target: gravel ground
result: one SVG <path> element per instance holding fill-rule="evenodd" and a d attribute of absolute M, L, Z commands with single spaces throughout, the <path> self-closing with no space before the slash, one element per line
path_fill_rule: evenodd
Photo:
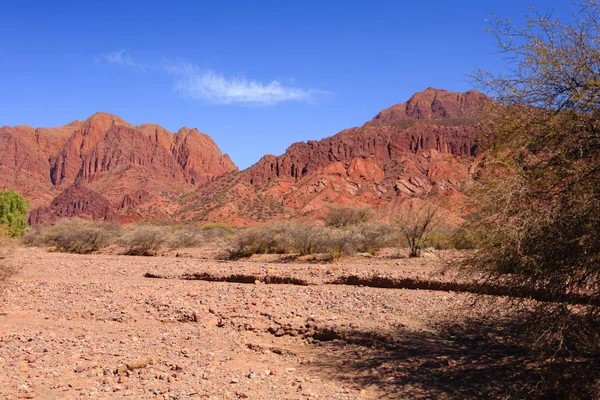
<path fill-rule="evenodd" d="M 32 248 L 17 248 L 11 260 L 21 271 L 0 289 L 0 399 L 38 398 L 43 399 L 99 398 L 166 399 L 203 398 L 226 399 L 285 399 L 456 398 L 452 390 L 408 377 L 432 359 L 436 368 L 451 366 L 465 358 L 458 344 L 439 339 L 434 328 L 441 322 L 486 314 L 483 308 L 471 308 L 472 296 L 453 292 L 377 288 L 322 284 L 328 278 L 348 274 L 445 279 L 438 269 L 444 264 L 436 254 L 418 260 L 356 257 L 345 259 L 334 265 L 300 260 L 283 263 L 272 257 L 258 257 L 245 261 L 221 262 L 195 251 L 152 257 L 135 257 L 105 254 L 77 255 L 49 252 Z M 250 283 L 213 282 L 176 279 L 146 279 L 147 272 L 173 278 L 200 272 L 226 276 L 232 274 L 286 276 L 310 281 L 310 285 Z"/>

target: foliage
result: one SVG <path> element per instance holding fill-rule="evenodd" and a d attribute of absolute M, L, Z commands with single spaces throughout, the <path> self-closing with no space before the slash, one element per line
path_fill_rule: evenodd
<path fill-rule="evenodd" d="M 166 243 L 168 248 L 173 249 L 188 248 L 195 247 L 201 244 L 204 240 L 203 231 L 199 228 L 191 226 L 179 226 L 177 227 L 173 227 L 170 232 L 166 232 L 167 236 Z"/>
<path fill-rule="evenodd" d="M 394 245 L 396 241 L 397 232 L 393 227 L 388 224 L 378 223 L 366 223 L 355 226 L 351 230 L 354 239 L 354 243 L 357 252 L 374 255 L 382 248 Z"/>
<path fill-rule="evenodd" d="M 3 225 L 8 228 L 9 234 L 14 237 L 21 236 L 24 232 L 27 225 L 26 219 L 29 206 L 29 204 L 23 197 L 13 190 L 0 191 L 0 225 Z"/>
<path fill-rule="evenodd" d="M 367 252 L 373 254 L 382 247 L 392 243 L 393 228 L 383 224 L 363 224 L 344 229 L 329 227 L 325 227 L 306 222 L 289 222 L 285 221 L 241 229 L 229 239 L 226 251 L 226 258 L 233 259 L 250 256 L 254 254 L 285 254 L 308 255 L 319 253 L 327 253 L 332 260 L 336 261 L 343 255 L 347 255 L 359 252 Z"/>
<path fill-rule="evenodd" d="M 327 227 L 343 228 L 368 222 L 373 216 L 373 211 L 367 207 L 358 207 L 360 208 L 335 206 L 331 205 L 321 218 Z"/>
<path fill-rule="evenodd" d="M 22 239 L 24 243 L 29 245 L 53 247 L 60 251 L 81 254 L 88 254 L 99 250 L 109 245 L 118 233 L 119 227 L 111 224 L 91 221 L 80 219 L 66 219 L 60 221 L 53 226 L 44 227 L 44 226 L 33 227 L 28 229 Z"/>
<path fill-rule="evenodd" d="M 136 225 L 125 229 L 121 237 L 119 238 L 118 243 L 126 248 L 125 254 L 129 255 L 144 256 L 154 256 L 160 248 L 165 244 L 168 238 L 170 228 L 166 227 L 151 225 Z"/>
<path fill-rule="evenodd" d="M 489 279 L 531 288 L 542 288 L 554 295 L 555 302 L 537 303 L 530 327 L 541 350 L 553 357 L 576 357 L 587 360 L 586 366 L 600 369 L 600 342 L 596 330 L 600 320 L 600 314 L 597 306 L 600 294 L 600 6 L 596 1 L 587 0 L 576 3 L 579 10 L 573 22 L 565 24 L 548 15 L 533 12 L 525 28 L 517 28 L 508 21 L 496 20 L 490 29 L 497 37 L 500 49 L 510 62 L 507 74 L 496 76 L 482 71 L 475 76 L 481 88 L 494 96 L 501 106 L 490 111 L 494 117 L 493 128 L 482 142 L 488 154 L 484 169 L 474 192 L 479 219 L 471 224 L 471 234 L 479 249 L 463 263 L 468 268 L 486 272 Z M 562 300 L 568 293 L 586 294 L 590 304 L 575 309 Z M 571 391 L 563 386 L 561 392 L 572 398 L 598 397 L 600 392 Z M 542 316 L 551 323 L 542 326 L 534 321 Z"/>

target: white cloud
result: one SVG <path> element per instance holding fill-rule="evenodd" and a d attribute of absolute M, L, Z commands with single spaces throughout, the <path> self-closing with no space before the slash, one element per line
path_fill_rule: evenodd
<path fill-rule="evenodd" d="M 191 64 L 183 62 L 175 63 L 170 63 L 164 60 L 162 65 L 145 64 L 137 62 L 126 50 L 119 50 L 95 58 L 96 62 L 101 62 L 144 71 L 164 72 L 175 77 L 174 90 L 185 96 L 217 104 L 223 104 L 272 105 L 287 101 L 314 102 L 317 96 L 330 93 L 322 90 L 297 88 L 283 85 L 278 81 L 262 82 L 254 80 L 248 80 L 243 77 L 228 77 L 210 70 L 202 70 Z"/>
<path fill-rule="evenodd" d="M 146 69 L 146 66 L 135 61 L 131 56 L 126 50 L 122 49 L 122 50 L 112 52 L 105 54 L 99 58 L 96 58 L 97 61 L 102 60 L 110 64 L 137 69 L 144 70 Z"/>
<path fill-rule="evenodd" d="M 167 67 L 168 71 L 177 76 L 175 84 L 175 89 L 184 95 L 219 104 L 230 104 L 234 103 L 271 105 L 288 101 L 312 102 L 317 95 L 327 93 L 320 90 L 305 89 L 285 86 L 276 80 L 266 83 L 246 79 L 242 77 L 235 78 L 229 78 L 209 70 L 202 71 L 190 64 L 181 63 Z"/>

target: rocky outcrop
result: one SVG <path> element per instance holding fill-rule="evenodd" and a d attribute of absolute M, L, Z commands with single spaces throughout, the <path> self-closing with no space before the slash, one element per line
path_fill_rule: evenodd
<path fill-rule="evenodd" d="M 427 197 L 449 197 L 456 204 L 464 187 L 471 181 L 470 167 L 477 155 L 478 118 L 484 113 L 488 98 L 479 92 L 455 93 L 442 90 L 428 89 L 414 95 L 407 102 L 385 110 L 361 127 L 348 129 L 322 140 L 294 143 L 280 156 L 267 155 L 254 165 L 232 178 L 218 180 L 213 184 L 200 187 L 195 193 L 184 198 L 180 217 L 204 220 L 243 220 L 249 223 L 318 213 L 329 204 L 367 205 L 390 214 L 404 202 Z"/>
<path fill-rule="evenodd" d="M 184 128 L 174 134 L 157 125 L 149 124 L 134 126 L 116 116 L 105 113 L 96 113 L 85 121 L 75 121 L 60 128 L 0 127 L 0 189 L 12 188 L 23 194 L 33 205 L 31 221 L 37 223 L 47 223 L 61 217 L 81 215 L 96 218 L 103 218 L 104 203 L 99 201 L 98 196 L 106 201 L 111 212 L 131 214 L 132 209 L 146 203 L 147 209 L 137 211 L 136 218 L 152 217 L 153 213 L 158 213 L 162 216 L 176 209 L 178 197 L 205 183 L 237 170 L 227 155 L 223 155 L 212 138 L 194 129 Z M 82 194 L 83 203 L 78 203 L 73 198 Z M 58 203 L 64 202 L 64 208 Z"/>
<path fill-rule="evenodd" d="M 415 95 L 407 102 L 383 111 L 362 127 L 344 130 L 336 135 L 322 140 L 297 143 L 290 146 L 283 155 L 278 157 L 270 155 L 264 157 L 247 171 L 247 178 L 250 184 L 261 184 L 273 178 L 291 178 L 298 180 L 307 174 L 312 173 L 334 162 L 342 161 L 347 164 L 355 157 L 367 158 L 372 157 L 382 163 L 395 159 L 404 153 L 416 153 L 431 150 L 463 157 L 472 157 L 476 154 L 475 132 L 477 121 L 488 99 L 485 95 L 474 91 L 465 93 L 455 93 L 442 90 L 429 89 Z"/>
<path fill-rule="evenodd" d="M 424 91 L 416 94 L 409 99 L 406 103 L 399 104 L 382 111 L 366 125 L 392 125 L 398 123 L 402 124 L 412 119 L 424 121 L 436 121 L 447 124 L 449 123 L 462 124 L 475 120 L 480 116 L 485 106 L 490 100 L 484 95 L 476 91 L 469 91 L 465 93 L 457 93 L 433 88 L 429 88 Z"/>
<path fill-rule="evenodd" d="M 228 156 L 223 154 L 211 138 L 195 129 L 183 128 L 174 134 L 154 123 L 135 126 L 113 115 L 99 112 L 85 121 L 77 121 L 60 128 L 0 127 L 0 188 L 13 188 L 24 194 L 35 206 L 30 219 L 32 223 L 51 223 L 60 218 L 76 216 L 126 221 L 148 218 L 170 219 L 184 221 L 219 221 L 242 224 L 319 214 L 328 204 L 367 205 L 389 215 L 407 202 L 442 197 L 449 199 L 448 204 L 457 204 L 464 198 L 463 189 L 470 184 L 478 155 L 477 140 L 478 122 L 490 100 L 478 92 L 455 93 L 431 88 L 413 96 L 406 102 L 384 110 L 362 126 L 345 130 L 325 139 L 292 144 L 281 156 L 267 155 L 247 170 L 239 172 Z"/>
<path fill-rule="evenodd" d="M 29 221 L 30 225 L 43 225 L 52 224 L 62 218 L 81 217 L 97 220 L 108 220 L 115 217 L 110 204 L 104 197 L 80 185 L 73 185 L 56 197 L 48 207 L 34 209 L 30 214 Z"/>
<path fill-rule="evenodd" d="M 220 176 L 237 170 L 238 169 L 227 154 L 222 154 L 214 141 L 208 135 L 201 133 L 196 129 L 181 128 L 176 135 L 170 149 L 176 160 L 183 169 L 186 181 L 194 185 L 198 186 L 213 180 Z"/>

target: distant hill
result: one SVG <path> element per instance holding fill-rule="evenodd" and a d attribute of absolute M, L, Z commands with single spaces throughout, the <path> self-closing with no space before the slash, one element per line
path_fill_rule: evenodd
<path fill-rule="evenodd" d="M 222 153 L 211 138 L 195 129 L 182 128 L 174 134 L 153 123 L 134 126 L 113 115 L 100 112 L 83 121 L 75 121 L 60 128 L 0 127 L 0 188 L 15 188 L 35 206 L 29 217 L 32 224 L 48 224 L 65 217 L 82 216 L 95 219 L 125 222 L 149 219 L 164 219 L 185 222 L 204 222 L 219 221 L 234 224 L 251 224 L 287 218 L 316 217 L 328 204 L 357 206 L 368 205 L 384 216 L 393 214 L 406 204 L 443 198 L 457 213 L 464 197 L 464 188 L 472 182 L 472 172 L 478 157 L 476 138 L 479 127 L 478 119 L 489 99 L 479 92 L 457 93 L 430 88 L 413 96 L 407 101 L 382 111 L 361 127 L 347 129 L 323 140 L 294 143 L 280 156 L 267 155 L 248 169 L 240 172 L 230 158 Z"/>

